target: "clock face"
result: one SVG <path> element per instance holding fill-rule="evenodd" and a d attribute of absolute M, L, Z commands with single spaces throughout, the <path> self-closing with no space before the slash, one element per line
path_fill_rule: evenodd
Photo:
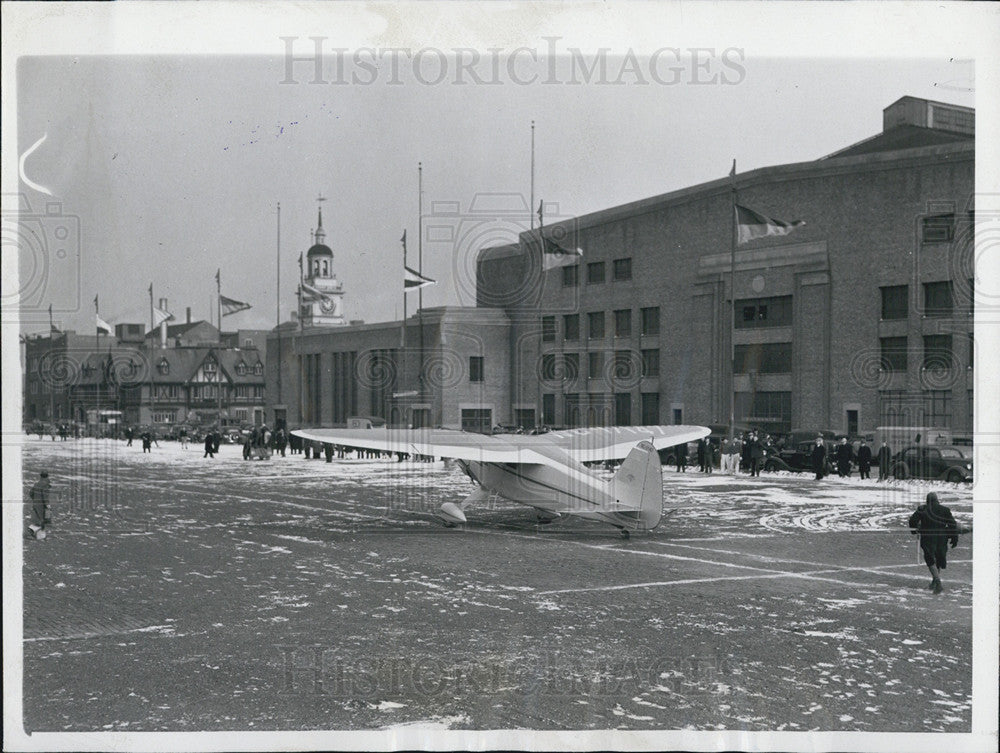
<path fill-rule="evenodd" d="M 325 313 L 329 313 L 335 310 L 335 301 L 330 298 L 324 298 L 321 302 L 321 308 Z"/>

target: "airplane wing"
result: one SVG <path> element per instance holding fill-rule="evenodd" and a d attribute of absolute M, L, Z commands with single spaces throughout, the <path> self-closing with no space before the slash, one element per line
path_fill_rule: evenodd
<path fill-rule="evenodd" d="M 710 428 L 693 425 L 651 425 L 649 426 L 624 426 L 569 429 L 552 432 L 539 436 L 547 439 L 554 445 L 567 452 L 571 457 L 579 462 L 590 462 L 625 458 L 639 441 L 648 441 L 658 450 L 697 440 L 710 434 Z"/>
<path fill-rule="evenodd" d="M 322 428 L 293 430 L 291 434 L 310 440 L 333 444 L 392 452 L 412 453 L 484 463 L 541 464 L 559 466 L 554 460 L 546 457 L 524 443 L 511 441 L 524 438 L 519 436 L 497 436 L 443 429 L 388 429 L 383 427 L 368 429 L 326 429 Z"/>
<path fill-rule="evenodd" d="M 589 462 L 625 458 L 639 441 L 650 441 L 657 450 L 702 438 L 711 432 L 706 426 L 629 426 L 569 429 L 538 435 L 487 435 L 444 429 L 301 429 L 290 432 L 305 439 L 334 444 L 393 452 L 413 453 L 485 463 L 540 464 L 562 467 L 566 464 L 553 449 L 560 450 L 577 462 Z"/>

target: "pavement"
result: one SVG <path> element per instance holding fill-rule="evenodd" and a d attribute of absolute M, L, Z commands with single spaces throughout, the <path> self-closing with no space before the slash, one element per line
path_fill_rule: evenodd
<path fill-rule="evenodd" d="M 300 455 L 244 462 L 238 446 L 224 446 L 216 459 L 165 441 L 150 454 L 111 440 L 42 441 L 30 438 L 23 445 L 25 491 L 44 467 L 56 488 L 52 529 L 46 541 L 24 539 L 24 723 L 26 731 L 368 729 L 420 726 L 441 729 L 602 729 L 970 731 L 972 695 L 972 536 L 950 552 L 944 594 L 934 595 L 905 520 L 930 489 L 966 524 L 972 523 L 972 489 L 939 482 L 876 482 L 781 473 L 754 478 L 664 471 L 664 505 L 674 511 L 657 530 L 624 541 L 613 528 L 570 520 L 538 526 L 531 510 L 498 500 L 467 510 L 468 525 L 446 530 L 431 515 L 442 502 L 459 502 L 471 491 L 467 477 L 445 464 L 306 460 Z"/>

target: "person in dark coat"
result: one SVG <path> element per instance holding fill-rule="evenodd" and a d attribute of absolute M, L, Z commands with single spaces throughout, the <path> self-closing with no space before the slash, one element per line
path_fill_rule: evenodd
<path fill-rule="evenodd" d="M 285 453 L 287 444 L 287 439 L 283 428 L 279 428 L 275 431 L 274 440 L 275 449 L 280 453 L 282 457 L 285 457 Z"/>
<path fill-rule="evenodd" d="M 677 468 L 677 472 L 686 472 L 687 456 L 688 452 L 687 443 L 682 443 L 677 446 L 675 451 L 676 455 L 675 456 Z"/>
<path fill-rule="evenodd" d="M 134 435 L 134 431 L 132 427 L 127 427 L 124 433 L 127 441 L 126 447 L 131 447 Z"/>
<path fill-rule="evenodd" d="M 751 464 L 751 448 L 752 434 L 744 434 L 740 456 L 740 470 L 745 469 L 749 471 Z"/>
<path fill-rule="evenodd" d="M 704 438 L 699 438 L 697 445 L 697 458 L 700 472 L 704 473 L 706 470 L 706 442 Z"/>
<path fill-rule="evenodd" d="M 46 470 L 39 473 L 40 479 L 34 484 L 29 493 L 32 507 L 31 523 L 29 529 L 35 538 L 42 539 L 46 537 L 46 527 L 51 524 L 48 505 L 51 486 Z"/>
<path fill-rule="evenodd" d="M 949 542 L 954 549 L 958 544 L 959 527 L 949 508 L 939 503 L 936 493 L 930 491 L 927 495 L 925 504 L 918 507 L 909 519 L 909 526 L 912 534 L 920 536 L 920 545 L 925 561 L 932 576 L 932 580 L 928 587 L 936 594 L 943 592 L 940 571 L 946 568 L 946 557 Z"/>
<path fill-rule="evenodd" d="M 851 469 L 851 461 L 853 457 L 853 450 L 850 444 L 847 443 L 846 437 L 842 437 L 840 444 L 836 446 L 835 454 L 838 476 L 843 477 L 849 477 Z"/>
<path fill-rule="evenodd" d="M 334 451 L 334 445 L 331 443 L 323 443 L 323 447 L 325 459 L 327 463 L 332 463 Z"/>
<path fill-rule="evenodd" d="M 245 434 L 244 438 L 242 451 L 244 460 L 250 460 L 252 454 L 253 432 Z"/>
<path fill-rule="evenodd" d="M 151 452 L 152 440 L 152 435 L 150 431 L 146 429 L 141 435 L 142 449 L 143 453 Z"/>
<path fill-rule="evenodd" d="M 888 480 L 889 475 L 892 455 L 886 441 L 883 440 L 877 454 L 877 461 L 879 468 L 879 474 L 878 481 Z"/>
<path fill-rule="evenodd" d="M 206 434 L 204 442 L 204 453 L 203 457 L 214 457 L 216 450 L 215 434 L 210 429 Z"/>
<path fill-rule="evenodd" d="M 827 450 L 822 436 L 818 436 L 810 456 L 813 469 L 816 474 L 816 480 L 821 480 L 825 474 L 826 467 Z"/>
<path fill-rule="evenodd" d="M 750 475 L 754 477 L 759 477 L 761 467 L 764 455 L 764 448 L 760 438 L 756 432 L 752 432 L 750 437 L 749 446 Z"/>
<path fill-rule="evenodd" d="M 870 480 L 870 469 L 872 458 L 872 453 L 871 449 L 862 438 L 857 453 L 857 460 L 859 468 L 859 474 L 861 479 L 866 479 Z"/>

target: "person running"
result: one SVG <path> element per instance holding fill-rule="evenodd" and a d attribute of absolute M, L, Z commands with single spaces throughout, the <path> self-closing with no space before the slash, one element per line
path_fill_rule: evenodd
<path fill-rule="evenodd" d="M 928 587 L 937 595 L 943 591 L 940 575 L 940 571 L 946 568 L 946 557 L 949 543 L 954 549 L 958 544 L 959 527 L 949 508 L 941 505 L 935 492 L 928 492 L 925 505 L 919 506 L 909 519 L 911 534 L 920 536 L 919 543 L 927 566 L 932 576 L 932 580 Z"/>

